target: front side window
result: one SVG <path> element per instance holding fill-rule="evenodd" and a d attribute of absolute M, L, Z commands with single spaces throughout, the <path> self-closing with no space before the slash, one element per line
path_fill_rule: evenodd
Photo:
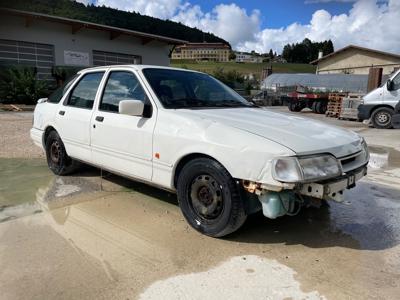
<path fill-rule="evenodd" d="M 97 72 L 95 73 L 89 73 L 85 75 L 80 79 L 79 83 L 75 86 L 70 95 L 66 104 L 66 105 L 81 108 L 92 109 L 93 105 L 99 85 L 104 74 L 104 72 Z"/>
<path fill-rule="evenodd" d="M 400 89 L 400 73 L 394 78 L 393 77 L 392 83 L 393 81 L 393 89 L 396 90 Z"/>
<path fill-rule="evenodd" d="M 69 79 L 65 81 L 63 85 L 59 87 L 48 97 L 48 101 L 46 102 L 53 103 L 59 103 L 62 98 L 65 94 L 78 75 L 74 75 Z"/>
<path fill-rule="evenodd" d="M 118 112 L 119 102 L 122 100 L 139 100 L 147 103 L 146 95 L 140 83 L 137 78 L 132 72 L 124 71 L 114 71 L 110 73 L 107 81 L 99 108 L 100 110 L 114 112 Z"/>
<path fill-rule="evenodd" d="M 223 107 L 249 107 L 254 106 L 231 89 L 211 76 L 201 73 L 168 69 L 147 68 L 143 70 L 144 75 L 151 86 L 153 90 L 164 107 L 174 109 L 180 108 Z"/>

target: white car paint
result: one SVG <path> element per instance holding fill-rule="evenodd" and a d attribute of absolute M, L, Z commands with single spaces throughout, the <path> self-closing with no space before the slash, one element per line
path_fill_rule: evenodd
<path fill-rule="evenodd" d="M 92 72 L 106 72 L 98 89 L 93 110 L 68 107 L 63 104 L 65 98 L 74 86 L 72 83 L 63 99 L 58 103 L 41 102 L 36 106 L 31 136 L 37 145 L 43 147 L 45 130 L 52 127 L 58 132 L 65 145 L 67 153 L 71 157 L 120 174 L 145 181 L 169 190 L 175 190 L 174 177 L 177 166 L 184 157 L 194 154 L 201 154 L 209 156 L 220 162 L 234 178 L 258 183 L 271 190 L 293 189 L 294 185 L 274 180 L 272 176 L 272 162 L 275 157 L 330 153 L 338 159 L 363 151 L 361 136 L 353 132 L 295 116 L 271 112 L 266 109 L 254 108 L 200 109 L 195 110 L 185 109 L 167 109 L 163 107 L 141 71 L 145 68 L 154 68 L 154 66 L 129 65 L 123 66 L 97 67 L 81 71 L 80 76 Z M 152 118 L 125 115 L 97 110 L 107 75 L 111 71 L 124 70 L 136 74 L 153 106 Z M 103 122 L 95 121 L 98 115 L 105 117 Z M 366 166 L 368 158 L 360 163 Z M 65 115 L 60 115 L 60 111 L 65 111 Z"/>
<path fill-rule="evenodd" d="M 372 91 L 363 97 L 363 104 L 366 105 L 379 105 L 384 104 L 390 106 L 394 108 L 396 105 L 400 100 L 400 90 L 398 89 L 390 91 L 387 88 L 387 82 L 383 84 L 378 88 Z M 400 81 L 400 70 L 398 70 L 398 71 L 391 76 L 390 76 L 389 80 L 395 80 Z"/>

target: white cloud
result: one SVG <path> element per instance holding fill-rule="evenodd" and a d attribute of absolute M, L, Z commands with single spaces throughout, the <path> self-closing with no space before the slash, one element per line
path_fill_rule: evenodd
<path fill-rule="evenodd" d="M 219 4 L 210 13 L 203 13 L 201 9 L 198 5 L 192 6 L 188 5 L 179 12 L 173 19 L 187 25 L 196 27 L 205 31 L 213 33 L 229 41 L 232 45 L 236 45 L 245 40 L 252 40 L 260 29 L 260 11 L 256 10 L 252 11 L 251 14 L 247 14 L 246 10 L 234 4 Z"/>
<path fill-rule="evenodd" d="M 229 41 L 234 48 L 240 50 L 266 52 L 271 48 L 275 51 L 280 52 L 285 44 L 299 42 L 306 38 L 316 41 L 331 39 L 336 49 L 352 44 L 398 53 L 400 49 L 400 36 L 398 32 L 400 16 L 400 0 L 395 0 L 305 0 L 309 3 L 330 2 L 354 2 L 350 11 L 346 14 L 332 15 L 327 10 L 319 10 L 315 11 L 309 23 L 305 24 L 294 23 L 282 28 L 265 28 L 260 28 L 261 20 L 261 12 L 257 10 L 249 12 L 235 4 L 220 4 L 216 6 L 209 12 L 204 12 L 200 5 L 194 5 L 184 0 L 97 0 L 96 4 L 109 6 L 124 10 L 135 11 L 148 15 L 165 19 L 171 19 L 202 30 L 213 33 Z M 266 19 L 268 22 L 268 12 L 266 12 Z"/>
<path fill-rule="evenodd" d="M 135 11 L 145 15 L 147 15 L 163 19 L 168 19 L 173 17 L 177 11 L 181 4 L 181 0 L 97 0 L 95 3 L 100 6 L 103 5 L 114 8 L 127 11 Z"/>
<path fill-rule="evenodd" d="M 284 28 L 276 29 L 271 29 L 267 28 L 258 33 L 254 41 L 244 41 L 236 46 L 240 49 L 247 50 L 253 49 L 263 52 L 270 48 L 280 51 L 285 44 L 289 43 L 298 42 L 306 38 L 316 41 L 320 41 L 328 39 L 332 40 L 336 49 L 352 44 L 398 53 L 400 50 L 400 36 L 398 33 L 398 26 L 400 18 L 400 2 L 397 0 L 391 0 L 387 3 L 378 3 L 373 0 L 358 0 L 353 5 L 352 9 L 346 14 L 336 15 L 332 15 L 325 10 L 319 10 L 314 13 L 309 24 L 302 25 L 294 23 Z"/>

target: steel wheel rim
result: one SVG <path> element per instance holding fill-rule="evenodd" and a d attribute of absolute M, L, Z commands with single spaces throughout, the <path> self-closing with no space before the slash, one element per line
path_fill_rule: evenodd
<path fill-rule="evenodd" d="M 50 158 L 52 162 L 53 163 L 57 165 L 59 164 L 61 156 L 61 147 L 58 141 L 53 141 L 50 147 Z"/>
<path fill-rule="evenodd" d="M 377 114 L 376 118 L 379 123 L 383 125 L 387 125 L 390 121 L 390 117 L 389 114 L 385 113 L 386 112 L 382 112 Z"/>
<path fill-rule="evenodd" d="M 205 174 L 198 176 L 192 181 L 189 194 L 191 207 L 196 215 L 202 219 L 209 220 L 214 220 L 218 218 L 222 214 L 223 210 L 223 198 L 222 187 L 213 177 L 209 175 Z"/>

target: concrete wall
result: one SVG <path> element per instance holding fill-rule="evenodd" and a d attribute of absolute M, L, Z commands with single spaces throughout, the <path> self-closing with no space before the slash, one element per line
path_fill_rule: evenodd
<path fill-rule="evenodd" d="M 171 47 L 168 44 L 156 41 L 143 45 L 140 39 L 130 36 L 122 35 L 111 41 L 109 32 L 87 29 L 83 28 L 76 33 L 72 34 L 71 26 L 52 22 L 34 20 L 27 28 L 25 23 L 25 19 L 21 17 L 0 15 L 0 39 L 4 39 L 31 42 L 49 44 L 54 45 L 55 57 L 55 65 L 66 65 L 64 58 L 64 50 L 83 52 L 88 53 L 90 66 L 93 66 L 93 59 L 92 50 L 97 50 L 141 56 L 142 64 L 160 65 L 169 66 L 169 59 L 168 55 Z"/>
<path fill-rule="evenodd" d="M 332 56 L 318 63 L 317 74 L 336 74 L 341 73 L 360 74 L 364 75 L 369 73 L 369 68 L 373 67 L 383 67 L 383 74 L 387 75 L 388 74 L 392 73 L 395 67 L 400 67 L 400 60 L 393 57 L 387 56 L 380 54 L 362 50 L 356 49 L 350 49 Z"/>

